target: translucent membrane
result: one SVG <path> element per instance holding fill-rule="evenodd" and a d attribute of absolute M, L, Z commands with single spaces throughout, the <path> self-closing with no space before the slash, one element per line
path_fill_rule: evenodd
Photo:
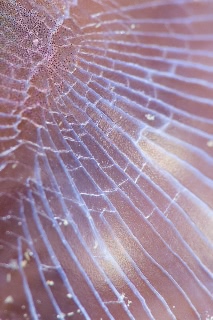
<path fill-rule="evenodd" d="M 72 1 L 64 0 L 1 0 L 0 5 L 0 320 L 52 320 L 56 319 L 127 320 L 213 319 L 213 79 L 213 1 L 168 0 L 89 0 Z"/>

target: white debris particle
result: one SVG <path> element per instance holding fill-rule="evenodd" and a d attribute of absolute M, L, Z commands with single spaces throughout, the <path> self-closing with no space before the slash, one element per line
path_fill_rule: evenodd
<path fill-rule="evenodd" d="M 66 226 L 70 223 L 65 219 L 63 219 L 59 217 L 54 217 L 55 220 L 59 220 L 59 225 L 63 225 L 62 224 L 65 226 Z"/>
<path fill-rule="evenodd" d="M 27 264 L 27 260 L 22 260 L 21 265 L 22 268 L 25 268 Z"/>
<path fill-rule="evenodd" d="M 136 25 L 135 27 L 135 24 L 131 24 L 131 26 L 130 26 L 132 30 L 135 29 Z"/>
<path fill-rule="evenodd" d="M 128 308 L 132 303 L 132 301 L 130 300 L 128 300 L 127 305 Z"/>
<path fill-rule="evenodd" d="M 50 280 L 48 280 L 46 281 L 47 285 L 52 286 L 54 286 L 54 281 Z"/>
<path fill-rule="evenodd" d="M 175 308 L 175 306 L 172 307 Z"/>
<path fill-rule="evenodd" d="M 6 278 L 6 282 L 11 282 L 11 273 L 7 273 Z"/>
<path fill-rule="evenodd" d="M 29 249 L 27 249 L 24 254 L 25 259 L 28 261 L 30 261 L 31 257 L 33 256 L 33 252 Z"/>
<path fill-rule="evenodd" d="M 97 249 L 98 245 L 98 242 L 96 240 L 95 243 L 93 247 L 93 249 Z"/>
<path fill-rule="evenodd" d="M 71 299 L 72 298 L 72 294 L 69 293 L 65 296 L 67 296 L 67 298 Z"/>
<path fill-rule="evenodd" d="M 57 317 L 57 319 L 64 319 L 66 315 L 63 313 L 62 314 L 58 314 Z"/>
<path fill-rule="evenodd" d="M 17 167 L 17 163 L 13 163 L 12 165 L 12 169 L 15 169 Z"/>
<path fill-rule="evenodd" d="M 155 116 L 151 114 L 145 114 L 145 116 L 147 119 L 147 120 L 151 121 L 155 120 Z"/>
<path fill-rule="evenodd" d="M 209 140 L 207 143 L 208 148 L 209 147 L 213 147 L 213 140 Z"/>
<path fill-rule="evenodd" d="M 5 304 L 12 304 L 14 301 L 13 297 L 10 295 L 9 297 L 8 295 L 4 301 Z"/>
<path fill-rule="evenodd" d="M 26 319 L 28 316 L 28 314 L 26 313 L 23 315 Z"/>
<path fill-rule="evenodd" d="M 27 306 L 23 305 L 21 307 L 22 310 L 26 309 L 26 307 Z"/>
<path fill-rule="evenodd" d="M 74 312 L 71 312 L 67 313 L 67 316 L 70 317 L 74 315 Z"/>
<path fill-rule="evenodd" d="M 34 39 L 33 41 L 33 45 L 36 46 L 38 45 L 39 41 L 38 39 Z"/>
<path fill-rule="evenodd" d="M 82 311 L 79 309 L 78 308 L 76 312 L 79 313 Z"/>

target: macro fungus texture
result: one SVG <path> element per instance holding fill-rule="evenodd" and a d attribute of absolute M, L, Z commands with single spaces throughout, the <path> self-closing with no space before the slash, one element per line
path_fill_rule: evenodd
<path fill-rule="evenodd" d="M 196 0 L 0 0 L 0 320 L 7 320 L 134 320 L 213 320 L 213 1 Z"/>

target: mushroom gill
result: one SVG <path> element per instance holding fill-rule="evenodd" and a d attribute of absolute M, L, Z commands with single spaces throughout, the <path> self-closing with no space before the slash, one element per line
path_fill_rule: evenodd
<path fill-rule="evenodd" d="M 213 33 L 213 2 L 186 0 L 75 0 L 0 0 L 0 320 L 53 320 L 57 319 L 128 320 L 213 319 Z"/>

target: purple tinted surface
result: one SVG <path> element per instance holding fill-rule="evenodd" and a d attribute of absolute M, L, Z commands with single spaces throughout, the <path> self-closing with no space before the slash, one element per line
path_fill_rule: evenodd
<path fill-rule="evenodd" d="M 213 319 L 213 32 L 213 1 L 168 0 L 89 0 L 70 1 L 66 0 L 1 0 L 0 5 L 0 320 L 53 320 L 57 319 L 126 320 Z"/>

